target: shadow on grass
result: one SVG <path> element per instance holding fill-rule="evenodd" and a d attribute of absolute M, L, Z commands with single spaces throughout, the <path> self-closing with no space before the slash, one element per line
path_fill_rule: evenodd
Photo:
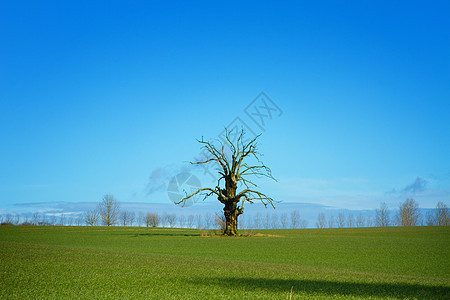
<path fill-rule="evenodd" d="M 292 287 L 294 296 L 298 293 L 317 294 L 329 296 L 381 297 L 409 298 L 426 299 L 449 299 L 450 291 L 450 287 L 438 286 L 428 286 L 417 284 L 395 283 L 363 283 L 341 282 L 322 280 L 294 280 L 254 278 L 222 277 L 214 278 L 199 278 L 191 281 L 192 283 L 200 285 L 218 285 L 226 289 L 233 290 L 242 290 L 243 288 L 247 290 L 269 290 L 273 292 L 289 293 Z"/>

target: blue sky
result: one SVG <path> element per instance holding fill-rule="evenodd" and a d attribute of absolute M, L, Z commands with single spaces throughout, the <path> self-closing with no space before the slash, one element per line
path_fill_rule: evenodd
<path fill-rule="evenodd" d="M 205 1 L 145 1 L 132 3 L 113 1 L 44 1 L 2 1 L 0 9 L 0 213 L 13 212 L 34 203 L 55 203 L 98 202 L 105 193 L 112 193 L 122 203 L 171 203 L 166 192 L 169 179 L 183 171 L 192 172 L 206 187 L 212 180 L 187 164 L 200 153 L 197 137 L 216 138 L 225 127 L 238 117 L 256 133 L 261 133 L 260 149 L 278 182 L 260 181 L 260 189 L 283 202 L 319 204 L 338 208 L 361 209 L 377 208 L 383 200 L 393 207 L 408 197 L 414 197 L 422 207 L 434 207 L 439 200 L 450 205 L 450 26 L 450 5 L 448 1 L 333 1 L 301 2 L 231 1 L 224 3 Z M 264 131 L 245 113 L 246 107 L 263 91 L 281 111 L 266 119 Z"/>

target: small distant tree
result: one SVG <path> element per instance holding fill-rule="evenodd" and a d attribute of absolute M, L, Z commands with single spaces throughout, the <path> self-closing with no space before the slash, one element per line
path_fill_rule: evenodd
<path fill-rule="evenodd" d="M 376 214 L 375 219 L 375 226 L 378 227 L 386 227 L 390 225 L 389 209 L 388 208 L 387 204 L 384 202 L 380 204 L 380 209 L 377 209 L 375 213 Z"/>
<path fill-rule="evenodd" d="M 100 216 L 97 210 L 90 210 L 86 212 L 85 215 L 84 220 L 85 218 L 85 223 L 90 226 L 95 226 L 97 223 L 100 217 Z"/>
<path fill-rule="evenodd" d="M 34 214 L 33 212 L 32 221 L 33 225 L 39 225 L 39 220 L 40 216 L 39 212 L 35 212 Z"/>
<path fill-rule="evenodd" d="M 76 218 L 76 222 L 77 226 L 81 226 L 83 222 L 83 216 L 82 214 L 78 214 Z"/>
<path fill-rule="evenodd" d="M 203 228 L 202 221 L 203 218 L 201 214 L 197 214 L 199 215 L 196 215 L 196 220 L 197 226 L 196 224 L 197 229 L 199 229 Z"/>
<path fill-rule="evenodd" d="M 70 214 L 68 220 L 68 224 L 66 225 L 71 226 L 73 225 L 73 216 L 74 215 Z"/>
<path fill-rule="evenodd" d="M 186 220 L 186 217 L 183 215 L 182 214 L 179 218 L 179 223 L 178 221 L 180 228 L 184 228 Z"/>
<path fill-rule="evenodd" d="M 295 210 L 291 212 L 291 225 L 293 229 L 294 229 L 298 228 L 300 219 L 300 215 L 298 211 L 296 210 Z"/>
<path fill-rule="evenodd" d="M 215 225 L 216 229 L 221 230 L 219 231 L 223 232 L 226 226 L 226 220 L 223 214 L 217 213 L 215 217 Z"/>
<path fill-rule="evenodd" d="M 267 213 L 265 218 L 264 227 L 265 229 L 269 229 L 270 227 L 270 215 L 271 214 Z"/>
<path fill-rule="evenodd" d="M 39 222 L 38 222 L 40 226 L 44 226 L 48 225 L 47 218 L 46 214 L 44 212 L 41 217 L 41 221 Z"/>
<path fill-rule="evenodd" d="M 144 222 L 145 217 L 143 212 L 139 212 L 138 217 L 138 226 L 141 227 L 142 227 L 142 225 Z"/>
<path fill-rule="evenodd" d="M 319 213 L 317 222 L 316 224 L 317 228 L 324 228 L 326 223 L 325 213 L 324 215 L 323 211 L 322 213 Z"/>
<path fill-rule="evenodd" d="M 256 229 L 260 229 L 262 221 L 262 214 L 258 212 L 255 216 L 254 219 L 254 225 Z"/>
<path fill-rule="evenodd" d="M 57 220 L 55 215 L 52 215 L 49 219 L 49 225 L 53 225 L 52 226 L 56 224 L 56 220 Z"/>
<path fill-rule="evenodd" d="M 20 216 L 21 215 L 17 214 L 15 220 L 15 225 L 19 225 L 20 223 Z"/>
<path fill-rule="evenodd" d="M 161 219 L 158 213 L 153 213 L 152 216 L 151 223 L 152 227 L 158 227 L 160 225 L 160 221 Z"/>
<path fill-rule="evenodd" d="M 427 211 L 426 216 L 426 225 L 429 226 L 435 226 L 437 225 L 436 214 L 434 211 Z"/>
<path fill-rule="evenodd" d="M 240 218 L 240 220 L 238 224 L 238 228 L 240 229 L 244 229 L 247 223 L 247 215 L 241 215 Z"/>
<path fill-rule="evenodd" d="M 125 210 L 121 212 L 120 215 L 121 222 L 123 226 L 126 226 L 129 218 L 129 213 Z"/>
<path fill-rule="evenodd" d="M 195 215 L 190 214 L 192 215 L 188 215 L 187 220 L 187 227 L 189 228 L 193 228 L 194 224 L 195 217 L 193 216 Z"/>
<path fill-rule="evenodd" d="M 147 227 L 158 227 L 158 226 L 160 222 L 160 218 L 158 214 L 156 213 L 150 213 L 150 212 L 146 214 L 145 221 Z"/>
<path fill-rule="evenodd" d="M 344 212 L 343 214 L 342 212 L 338 214 L 337 223 L 338 221 L 338 226 L 339 228 L 343 228 L 345 225 L 345 217 Z"/>
<path fill-rule="evenodd" d="M 448 208 L 446 204 L 442 202 L 438 202 L 436 209 L 436 215 L 437 225 L 442 226 L 448 226 L 450 223 L 449 216 L 450 218 Z"/>
<path fill-rule="evenodd" d="M 175 227 L 177 217 L 176 214 L 170 214 L 166 215 L 166 218 L 167 222 L 171 228 Z"/>
<path fill-rule="evenodd" d="M 65 218 L 64 213 L 61 213 L 60 218 L 60 225 L 63 226 L 66 224 L 64 222 L 66 221 L 64 220 Z"/>
<path fill-rule="evenodd" d="M 301 219 L 300 225 L 301 223 L 301 228 L 305 229 L 306 227 L 307 229 L 308 224 L 307 220 L 303 219 L 302 221 Z"/>
<path fill-rule="evenodd" d="M 128 213 L 128 218 L 130 226 L 134 226 L 133 225 L 135 218 L 135 212 L 133 211 Z"/>
<path fill-rule="evenodd" d="M 273 213 L 271 217 L 272 223 L 272 229 L 277 229 L 278 227 L 278 215 L 274 213 L 274 215 Z"/>
<path fill-rule="evenodd" d="M 282 229 L 286 229 L 287 227 L 288 217 L 287 213 L 282 213 L 280 217 L 280 221 L 281 223 Z"/>
<path fill-rule="evenodd" d="M 213 223 L 213 215 L 210 213 L 206 213 L 204 217 L 205 223 L 205 227 L 206 229 L 210 229 L 212 227 Z"/>
<path fill-rule="evenodd" d="M 365 226 L 365 222 L 366 223 L 364 215 L 363 215 L 360 213 L 357 218 L 356 225 L 357 223 L 357 227 L 361 227 L 360 228 Z"/>
<path fill-rule="evenodd" d="M 355 223 L 353 214 L 349 214 L 347 219 L 348 227 L 350 228 L 354 227 L 354 225 Z"/>
<path fill-rule="evenodd" d="M 145 223 L 146 227 L 150 227 L 151 225 L 152 213 L 147 213 L 145 217 Z"/>
<path fill-rule="evenodd" d="M 334 217 L 335 216 L 331 215 L 328 221 L 328 227 L 330 228 L 334 228 L 335 224 Z"/>
<path fill-rule="evenodd" d="M 101 202 L 98 206 L 98 209 L 103 225 L 110 226 L 117 224 L 118 219 L 120 211 L 120 207 L 118 202 L 114 197 L 113 195 L 106 194 L 103 198 Z"/>
<path fill-rule="evenodd" d="M 405 202 L 400 205 L 399 210 L 399 215 L 401 222 L 401 226 L 417 226 L 419 223 L 419 206 L 417 202 L 413 199 L 407 199 Z"/>
<path fill-rule="evenodd" d="M 5 218 L 5 219 L 4 223 L 9 224 L 13 225 L 11 224 L 13 224 L 13 219 L 14 219 L 12 214 L 7 214 Z"/>

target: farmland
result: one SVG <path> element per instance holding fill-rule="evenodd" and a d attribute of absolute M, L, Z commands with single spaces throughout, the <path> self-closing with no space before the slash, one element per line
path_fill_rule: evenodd
<path fill-rule="evenodd" d="M 450 294 L 450 229 L 446 227 L 399 227 L 377 228 L 258 230 L 259 234 L 247 237 L 201 236 L 200 230 L 188 229 L 155 229 L 123 227 L 1 226 L 0 231 L 0 299 L 75 298 L 234 298 L 271 298 L 275 299 L 298 298 L 389 298 L 448 299 Z"/>

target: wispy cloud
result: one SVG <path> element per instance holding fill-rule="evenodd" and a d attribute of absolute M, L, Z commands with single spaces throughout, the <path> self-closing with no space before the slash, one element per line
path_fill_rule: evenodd
<path fill-rule="evenodd" d="M 390 191 L 386 192 L 386 194 L 399 194 L 406 195 L 410 194 L 413 195 L 422 192 L 424 192 L 427 188 L 428 181 L 425 179 L 421 177 L 417 177 L 413 182 L 400 189 L 395 189 L 395 188 Z"/>

